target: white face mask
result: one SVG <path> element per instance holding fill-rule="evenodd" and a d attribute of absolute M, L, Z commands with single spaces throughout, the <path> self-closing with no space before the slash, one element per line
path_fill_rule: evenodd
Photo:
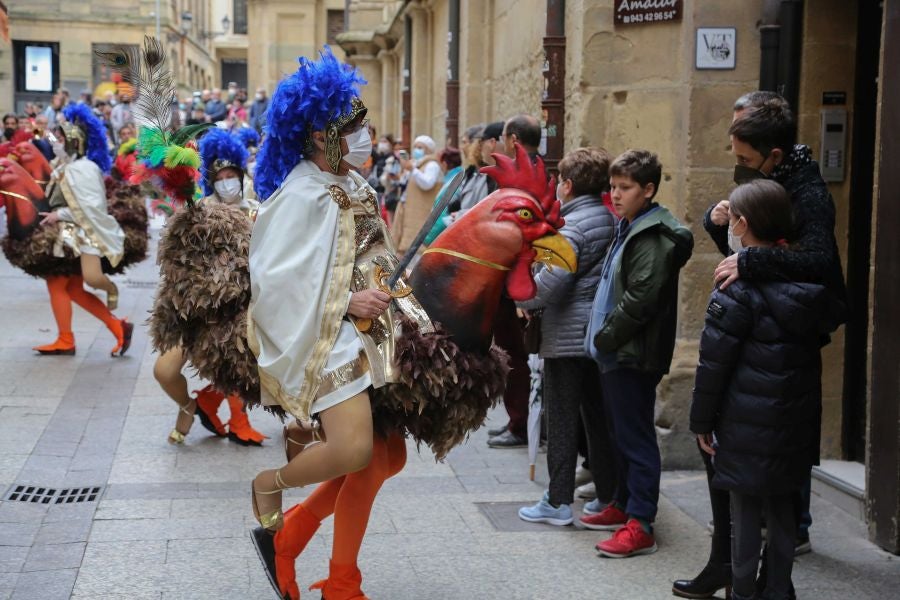
<path fill-rule="evenodd" d="M 563 183 L 559 182 L 556 187 L 556 196 L 557 200 L 561 203 L 565 201 L 565 195 L 562 189 Z"/>
<path fill-rule="evenodd" d="M 387 142 L 379 142 L 378 147 L 377 145 L 378 151 L 382 154 L 386 154 L 390 153 L 391 149 L 391 145 Z"/>
<path fill-rule="evenodd" d="M 242 195 L 241 183 L 239 178 L 228 178 L 230 179 L 219 180 L 214 183 L 214 188 L 217 194 L 224 203 L 229 204 L 235 204 L 241 201 Z"/>
<path fill-rule="evenodd" d="M 734 235 L 733 226 L 729 223 L 727 235 L 728 235 L 728 246 L 733 252 L 738 253 L 744 248 L 741 241 L 741 237 Z"/>
<path fill-rule="evenodd" d="M 343 160 L 353 167 L 357 169 L 361 168 L 371 155 L 372 145 L 370 135 L 366 126 L 360 128 L 357 132 L 344 136 L 348 147 L 348 153 L 343 156 Z"/>

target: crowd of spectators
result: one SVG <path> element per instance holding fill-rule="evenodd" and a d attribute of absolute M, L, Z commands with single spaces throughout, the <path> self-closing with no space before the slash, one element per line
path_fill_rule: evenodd
<path fill-rule="evenodd" d="M 31 139 L 50 161 L 54 156 L 49 139 L 56 127 L 58 118 L 63 108 L 71 102 L 82 102 L 91 106 L 94 112 L 106 125 L 109 149 L 112 154 L 123 143 L 134 137 L 137 129 L 132 105 L 133 93 L 127 85 L 120 85 L 117 91 L 108 91 L 99 98 L 83 92 L 78 99 L 73 98 L 67 89 L 60 87 L 45 106 L 37 102 L 26 102 L 20 114 L 8 113 L 3 118 L 4 129 L 1 143 L 13 143 Z M 253 99 L 249 100 L 246 90 L 231 81 L 225 91 L 218 88 L 199 90 L 179 101 L 173 101 L 171 112 L 171 125 L 175 127 L 192 124 L 211 123 L 231 131 L 236 131 L 242 128 L 252 128 L 262 134 L 269 102 L 265 88 L 258 88 Z"/>

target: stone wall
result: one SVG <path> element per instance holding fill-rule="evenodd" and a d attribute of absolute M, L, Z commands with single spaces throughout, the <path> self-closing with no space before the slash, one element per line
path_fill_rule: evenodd
<path fill-rule="evenodd" d="M 92 43 L 142 44 L 144 35 L 155 34 L 154 0 L 86 0 L 78 2 L 69 2 L 61 0 L 13 0 L 6 3 L 10 11 L 10 35 L 15 40 L 58 42 L 60 55 L 60 85 L 71 87 L 70 91 L 75 99 L 83 89 L 92 90 L 94 85 L 92 69 L 95 58 L 92 53 Z M 161 22 L 163 42 L 169 57 L 178 56 L 177 62 L 169 65 L 181 85 L 187 81 L 187 60 L 201 68 L 206 77 L 217 77 L 217 69 L 210 53 L 211 47 L 208 41 L 191 36 L 185 39 L 183 45 L 179 40 L 169 41 L 164 34 L 175 31 L 170 27 L 177 25 L 176 14 L 165 1 Z M 11 46 L 3 42 L 0 51 L 0 106 L 12 109 L 14 98 L 13 58 Z"/>
<path fill-rule="evenodd" d="M 326 10 L 331 9 L 344 9 L 343 0 L 248 0 L 248 30 L 255 33 L 249 36 L 247 56 L 248 60 L 248 76 L 255 86 L 263 86 L 271 90 L 283 77 L 296 71 L 298 67 L 297 57 L 304 56 L 314 58 L 326 41 Z M 343 58 L 344 52 L 335 44 L 332 49 L 336 56 Z"/>

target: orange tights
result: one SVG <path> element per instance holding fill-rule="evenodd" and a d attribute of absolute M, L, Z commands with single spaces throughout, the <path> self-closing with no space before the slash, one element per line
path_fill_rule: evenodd
<path fill-rule="evenodd" d="M 370 463 L 364 469 L 321 483 L 302 503 L 285 512 L 285 527 L 275 535 L 276 561 L 278 584 L 282 594 L 292 599 L 300 598 L 295 578 L 295 560 L 315 533 L 321 521 L 331 514 L 335 515 L 333 545 L 329 579 L 315 584 L 314 588 L 327 589 L 330 598 L 360 598 L 359 586 L 361 579 L 357 566 L 357 559 L 375 498 L 385 480 L 399 472 L 406 463 L 406 446 L 403 436 L 394 434 L 385 439 L 377 435 L 373 438 L 373 453 Z"/>
<path fill-rule="evenodd" d="M 375 498 L 383 483 L 402 469 L 406 461 L 406 449 L 404 437 L 392 434 L 387 439 L 374 435 L 372 460 L 365 469 L 321 483 L 302 504 L 307 511 L 320 521 L 335 513 L 332 562 L 340 564 L 356 564 L 357 559 Z"/>
<path fill-rule="evenodd" d="M 52 310 L 60 334 L 72 334 L 72 301 L 104 323 L 118 339 L 122 337 L 122 326 L 120 321 L 113 315 L 102 301 L 84 289 L 84 281 L 81 275 L 71 276 L 51 276 L 46 279 Z"/>

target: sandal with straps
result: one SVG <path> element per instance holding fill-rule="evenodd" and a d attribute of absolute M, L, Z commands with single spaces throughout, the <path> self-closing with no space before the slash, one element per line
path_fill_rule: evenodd
<path fill-rule="evenodd" d="M 196 401 L 192 399 L 185 405 L 179 405 L 179 418 L 182 413 L 191 417 L 191 420 L 187 432 L 182 432 L 178 430 L 176 420 L 176 425 L 170 433 L 168 437 L 168 443 L 175 445 L 180 445 L 184 443 L 187 433 L 189 433 L 196 411 Z M 195 405 L 193 411 L 189 411 L 188 408 L 191 404 Z"/>
<path fill-rule="evenodd" d="M 269 491 L 258 491 L 255 487 L 255 478 L 251 483 L 251 490 L 252 508 L 254 516 L 261 526 L 263 528 L 272 533 L 276 532 L 282 528 L 284 524 L 284 516 L 281 508 L 280 495 L 284 489 L 288 488 L 281 476 L 280 469 L 275 471 L 275 477 L 274 475 L 276 489 Z M 265 514 L 261 514 L 257 502 L 257 495 L 264 496 L 279 494 L 279 508 Z"/>
<path fill-rule="evenodd" d="M 322 441 L 319 433 L 319 429 L 314 427 L 311 431 L 300 428 L 305 433 L 308 431 L 313 435 L 311 441 L 305 442 L 301 442 L 294 439 L 290 436 L 290 426 L 286 424 L 283 428 L 283 442 L 286 462 L 290 462 L 295 457 L 308 447 Z"/>
<path fill-rule="evenodd" d="M 111 311 L 116 310 L 118 306 L 119 294 L 118 288 L 115 283 L 109 281 L 113 289 L 107 292 L 107 308 Z"/>

